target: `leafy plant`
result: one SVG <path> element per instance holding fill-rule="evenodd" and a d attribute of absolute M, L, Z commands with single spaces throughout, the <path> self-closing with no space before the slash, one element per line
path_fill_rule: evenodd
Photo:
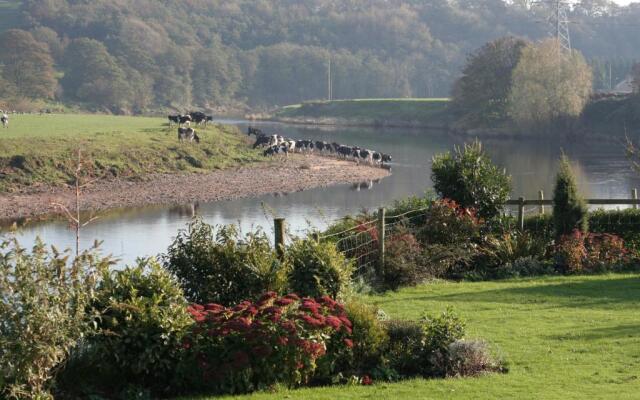
<path fill-rule="evenodd" d="M 415 285 L 421 282 L 425 277 L 422 269 L 420 265 L 422 249 L 420 244 L 412 233 L 405 229 L 403 229 L 387 238 L 385 245 L 386 246 L 385 263 L 381 278 L 382 288 L 387 289 L 396 290 L 401 287 Z"/>
<path fill-rule="evenodd" d="M 491 372 L 501 372 L 506 371 L 506 367 L 502 361 L 493 357 L 486 342 L 475 340 L 468 341 L 464 340 L 457 340 L 448 346 L 447 353 L 448 355 L 445 368 L 447 376 L 457 377 L 470 376 L 476 376 Z"/>
<path fill-rule="evenodd" d="M 433 202 L 426 212 L 425 222 L 416 228 L 417 231 L 416 235 L 419 241 L 425 245 L 441 244 L 446 245 L 464 243 L 477 239 L 480 233 L 480 221 L 477 217 L 474 209 L 463 207 L 454 200 L 444 199 Z"/>
<path fill-rule="evenodd" d="M 20 246 L 16 239 L 0 242 L 0 397 L 27 399 L 50 399 L 49 387 L 55 372 L 66 360 L 70 351 L 87 331 L 89 319 L 85 309 L 93 295 L 99 271 L 108 269 L 113 261 L 98 256 L 95 248 L 69 261 L 69 253 L 59 253 L 55 248 L 48 250 L 42 241 L 38 241 L 30 251 Z"/>
<path fill-rule="evenodd" d="M 488 219 L 499 214 L 509 196 L 511 189 L 511 178 L 505 171 L 498 168 L 485 153 L 479 140 L 465 145 L 462 148 L 455 146 L 453 154 L 449 152 L 437 155 L 433 158 L 432 171 L 431 177 L 436 191 L 441 197 L 456 201 L 462 207 L 476 209 L 482 218 Z"/>
<path fill-rule="evenodd" d="M 326 296 L 317 300 L 306 298 L 301 299 L 295 294 L 279 297 L 271 291 L 254 303 L 246 301 L 232 308 L 211 304 L 205 306 L 195 305 L 188 308 L 196 324 L 182 343 L 186 354 L 181 368 L 185 386 L 189 390 L 204 391 L 218 393 L 243 393 L 270 388 L 277 384 L 294 387 L 307 382 L 315 371 L 318 359 L 326 355 L 328 340 L 335 335 L 340 336 L 340 346 L 345 350 L 353 346 L 351 338 L 352 326 L 342 305 Z"/>
<path fill-rule="evenodd" d="M 312 240 L 297 240 L 287 249 L 286 256 L 290 269 L 288 276 L 289 290 L 302 296 L 315 297 L 329 296 L 336 299 L 349 288 L 353 271 L 353 263 L 345 258 L 336 248 L 335 244 L 329 242 L 317 243 Z"/>
<path fill-rule="evenodd" d="M 158 392 L 168 389 L 179 354 L 182 338 L 191 323 L 191 319 L 186 311 L 187 303 L 179 286 L 174 278 L 154 259 L 140 259 L 135 266 L 116 271 L 104 273 L 92 306 L 99 314 L 96 320 L 97 331 L 88 338 L 86 346 L 92 350 L 87 354 L 91 359 L 87 362 L 94 366 L 97 384 L 107 390 L 115 381 L 120 388 L 124 383 Z"/>
<path fill-rule="evenodd" d="M 560 168 L 556 178 L 553 203 L 554 203 L 553 214 L 554 223 L 556 238 L 571 234 L 576 229 L 584 233 L 588 232 L 588 208 L 583 198 L 579 195 L 576 182 L 575 177 L 572 171 L 568 157 L 562 155 L 560 162 Z"/>
<path fill-rule="evenodd" d="M 281 293 L 286 283 L 286 269 L 275 254 L 266 235 L 261 231 L 249 233 L 241 239 L 236 226 L 230 225 L 215 228 L 196 218 L 185 230 L 180 231 L 163 258 L 164 267 L 176 276 L 188 300 L 197 303 L 207 303 L 212 302 L 225 305 L 234 304 L 246 299 L 255 298 L 265 291 L 272 290 Z"/>

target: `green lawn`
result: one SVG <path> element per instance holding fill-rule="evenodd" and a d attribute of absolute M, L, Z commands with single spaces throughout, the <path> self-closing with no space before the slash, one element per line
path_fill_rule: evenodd
<path fill-rule="evenodd" d="M 111 177 L 116 176 L 139 180 L 149 173 L 199 172 L 261 161 L 259 153 L 250 149 L 246 137 L 234 128 L 221 126 L 195 127 L 202 141 L 199 145 L 192 143 L 178 143 L 176 127 L 168 128 L 166 118 L 127 117 L 98 115 L 10 115 L 10 128 L 0 130 L 0 193 L 38 184 L 60 185 L 68 181 L 75 164 L 71 157 L 79 147 L 87 157 L 88 170 L 95 176 Z"/>
<path fill-rule="evenodd" d="M 376 121 L 415 121 L 427 123 L 443 123 L 447 115 L 446 111 L 449 103 L 449 99 L 431 98 L 424 99 L 363 99 L 309 102 L 285 107 L 277 113 L 275 117 L 294 118 L 333 118 L 356 119 Z"/>
<path fill-rule="evenodd" d="M 372 387 L 333 387 L 263 393 L 237 398 L 268 399 L 567 399 L 640 399 L 640 275 L 610 275 L 589 277 L 559 277 L 497 282 L 469 283 L 436 283 L 367 299 L 383 308 L 391 317 L 414 319 L 419 318 L 423 312 L 437 313 L 451 305 L 467 320 L 469 337 L 479 337 L 491 341 L 510 363 L 510 373 L 476 378 L 437 380 L 414 380 L 391 384 L 379 383 Z"/>

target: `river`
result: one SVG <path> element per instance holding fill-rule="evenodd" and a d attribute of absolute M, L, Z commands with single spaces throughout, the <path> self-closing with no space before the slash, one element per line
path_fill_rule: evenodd
<path fill-rule="evenodd" d="M 180 207 L 160 206 L 117 210 L 101 213 L 99 219 L 83 229 L 81 246 L 86 249 L 97 239 L 103 241 L 102 250 L 128 263 L 141 256 L 148 256 L 164 252 L 177 233 L 195 214 L 212 224 L 238 223 L 244 231 L 260 227 L 270 234 L 274 216 L 286 218 L 290 234 L 301 234 L 311 227 L 321 228 L 345 215 L 364 209 L 373 209 L 411 195 L 421 195 L 432 186 L 430 179 L 430 163 L 433 155 L 448 150 L 464 141 L 441 132 L 412 129 L 337 128 L 333 129 L 314 128 L 267 123 L 253 124 L 268 133 L 278 133 L 297 139 L 306 138 L 361 146 L 393 155 L 392 175 L 379 182 L 364 182 L 358 185 L 343 185 L 287 194 L 275 194 L 256 198 L 198 204 L 188 204 Z M 625 157 L 623 140 L 598 141 L 552 138 L 539 140 L 511 139 L 493 139 L 483 140 L 484 147 L 497 164 L 506 168 L 513 178 L 513 197 L 535 198 L 541 188 L 550 199 L 558 158 L 562 150 L 574 160 L 579 182 L 585 196 L 603 198 L 629 198 L 631 188 L 640 187 L 640 176 L 633 171 Z M 51 220 L 29 224 L 20 228 L 16 235 L 23 245 L 30 245 L 37 237 L 60 248 L 74 247 L 75 236 L 64 220 Z M 236 125 L 246 131 L 246 121 L 222 121 Z"/>

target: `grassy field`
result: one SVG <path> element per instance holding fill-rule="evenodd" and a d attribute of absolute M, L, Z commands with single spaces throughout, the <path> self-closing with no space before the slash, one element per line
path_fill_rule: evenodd
<path fill-rule="evenodd" d="M 436 283 L 367 299 L 379 306 L 394 318 L 418 319 L 424 312 L 437 313 L 451 306 L 467 320 L 468 337 L 481 337 L 492 343 L 510 364 L 510 373 L 476 378 L 437 380 L 414 380 L 391 384 L 379 383 L 372 387 L 333 387 L 262 393 L 238 398 L 271 399 L 471 399 L 640 399 L 640 275 L 612 275 L 587 277 L 559 277 L 497 282 L 467 283 Z"/>
<path fill-rule="evenodd" d="M 381 123 L 385 121 L 407 121 L 438 124 L 445 123 L 446 111 L 449 101 L 445 99 L 431 98 L 433 99 L 364 99 L 309 102 L 285 107 L 276 114 L 276 118 L 334 118 L 354 120 L 363 120 Z"/>
<path fill-rule="evenodd" d="M 73 155 L 79 147 L 85 155 L 89 172 L 94 176 L 112 177 L 116 176 L 139 180 L 149 173 L 200 172 L 260 161 L 262 157 L 247 146 L 246 137 L 232 128 L 210 125 L 207 129 L 195 127 L 201 139 L 201 144 L 179 143 L 177 139 L 176 127 L 168 128 L 165 118 L 128 117 L 97 115 L 11 115 L 10 128 L 0 130 L 0 193 L 38 184 L 60 185 L 69 181 L 74 165 Z"/>

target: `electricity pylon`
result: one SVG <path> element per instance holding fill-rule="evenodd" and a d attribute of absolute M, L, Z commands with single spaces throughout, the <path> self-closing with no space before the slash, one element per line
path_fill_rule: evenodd
<path fill-rule="evenodd" d="M 549 2 L 551 10 L 548 20 L 550 29 L 548 33 L 558 41 L 558 51 L 559 55 L 563 55 L 571 56 L 572 51 L 568 16 L 567 11 L 569 6 L 568 2 L 560 0 L 554 0 Z"/>

